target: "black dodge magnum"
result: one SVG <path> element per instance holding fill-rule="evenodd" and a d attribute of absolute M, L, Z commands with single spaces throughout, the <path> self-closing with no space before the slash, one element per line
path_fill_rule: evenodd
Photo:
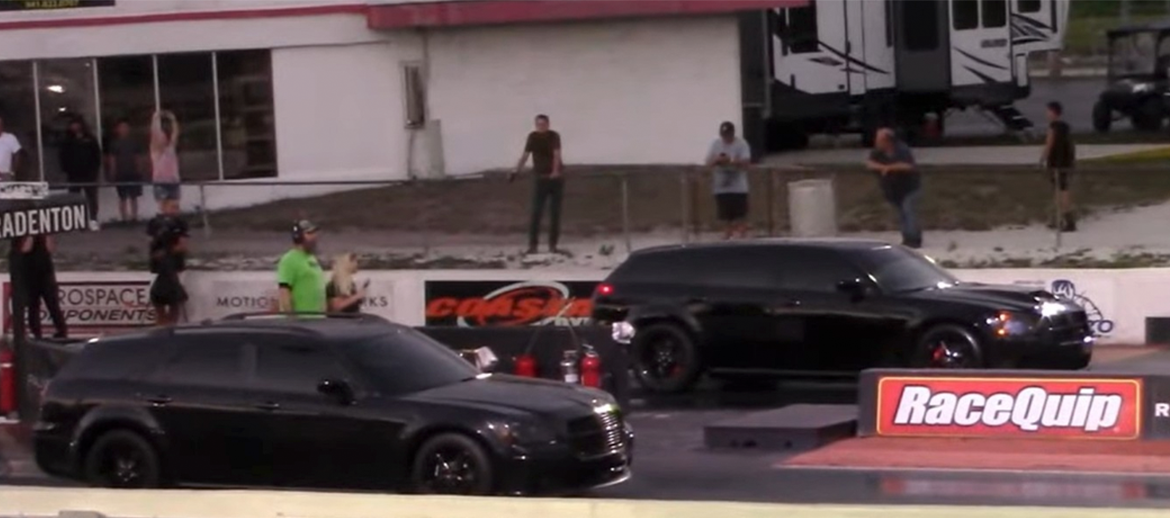
<path fill-rule="evenodd" d="M 777 239 L 728 243 L 661 247 L 637 251 L 596 288 L 593 320 L 613 327 L 615 339 L 629 343 L 635 371 L 643 387 L 658 392 L 685 392 L 703 372 L 724 379 L 796 374 L 847 375 L 872 367 L 948 368 L 1040 368 L 1079 369 L 1088 365 L 1094 339 L 1082 307 L 1041 290 L 960 282 L 928 258 L 910 249 L 877 241 Z"/>
<path fill-rule="evenodd" d="M 329 318 L 229 321 L 145 332 L 88 343 L 49 383 L 44 392 L 40 419 L 34 427 L 35 459 L 44 472 L 108 487 L 146 488 L 172 484 L 400 489 L 443 494 L 556 493 L 618 483 L 628 478 L 633 436 L 610 395 L 593 389 L 551 381 L 483 374 L 449 349 L 411 328 L 364 316 L 350 320 Z"/>

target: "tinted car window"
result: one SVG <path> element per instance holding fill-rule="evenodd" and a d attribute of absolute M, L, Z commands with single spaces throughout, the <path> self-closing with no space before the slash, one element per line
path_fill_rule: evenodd
<path fill-rule="evenodd" d="M 260 387 L 267 390 L 289 393 L 316 393 L 319 382 L 324 379 L 345 379 L 344 371 L 331 353 L 324 348 L 310 344 L 282 343 L 271 343 L 258 346 L 257 367 L 257 380 Z"/>
<path fill-rule="evenodd" d="M 177 339 L 175 354 L 167 361 L 160 374 L 161 379 L 169 383 L 181 385 L 233 387 L 241 385 L 243 360 L 242 347 L 238 342 L 221 340 L 224 337 L 188 337 Z"/>
<path fill-rule="evenodd" d="M 776 264 L 782 271 L 780 284 L 782 288 L 798 291 L 827 292 L 836 292 L 838 284 L 842 281 L 856 278 L 862 273 L 844 259 L 836 251 L 798 248 L 786 248 L 777 254 Z"/>
<path fill-rule="evenodd" d="M 853 257 L 873 278 L 883 290 L 893 293 L 915 291 L 950 286 L 958 283 L 957 279 L 924 256 L 901 247 L 888 246 L 873 249 L 858 251 Z"/>
<path fill-rule="evenodd" d="M 56 376 L 60 378 L 88 379 L 93 380 L 129 380 L 139 378 L 154 370 L 163 359 L 168 350 L 164 345 L 152 340 L 135 339 L 131 340 L 119 339 L 89 343 L 68 362 Z M 50 360 L 58 357 L 54 352 L 39 350 L 39 354 L 46 354 Z"/>
<path fill-rule="evenodd" d="M 680 278 L 686 278 L 702 268 L 701 264 L 687 252 L 673 251 L 662 251 L 637 254 L 633 255 L 619 266 L 610 277 L 610 282 L 630 282 L 649 283 L 676 282 Z"/>
<path fill-rule="evenodd" d="M 400 328 L 394 333 L 345 345 L 341 349 L 350 359 L 353 366 L 358 369 L 381 391 L 387 394 L 407 394 L 462 382 L 473 378 L 480 373 L 475 367 L 442 344 L 416 331 Z"/>

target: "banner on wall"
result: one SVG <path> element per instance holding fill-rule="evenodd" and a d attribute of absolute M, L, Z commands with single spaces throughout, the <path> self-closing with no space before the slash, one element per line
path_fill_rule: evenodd
<path fill-rule="evenodd" d="M 564 325 L 586 325 L 592 312 L 591 297 L 599 281 L 435 281 L 428 280 L 425 284 L 425 325 L 432 326 L 485 327 L 490 326 Z"/>
<path fill-rule="evenodd" d="M 149 300 L 149 281 L 128 281 L 91 281 L 59 282 L 59 297 L 70 336 L 77 337 L 95 336 L 153 326 L 155 321 L 155 315 Z M 11 296 L 11 283 L 4 281 L 3 294 L 4 334 L 11 332 L 12 319 Z M 40 314 L 40 319 L 46 334 L 51 334 L 52 322 L 42 303 Z"/>
<path fill-rule="evenodd" d="M 116 0 L 0 0 L 0 11 L 48 10 L 95 7 L 111 7 L 116 5 Z"/>
<path fill-rule="evenodd" d="M 1086 278 L 1074 280 L 1070 278 L 1053 277 L 1045 279 L 1016 280 L 1015 284 L 1025 286 L 1032 286 L 1044 289 L 1059 297 L 1070 300 L 1082 306 L 1085 310 L 1092 331 L 1100 337 L 1109 337 L 1116 333 L 1116 320 L 1113 283 L 1112 279 L 1096 278 Z"/>
<path fill-rule="evenodd" d="M 278 288 L 275 282 L 274 274 L 265 272 L 192 272 L 185 278 L 192 300 L 189 315 L 192 320 L 218 319 L 237 313 L 263 313 L 276 312 L 278 305 Z M 394 320 L 393 287 L 391 282 L 372 279 L 361 311 Z M 360 285 L 365 280 L 360 274 L 355 281 Z"/>

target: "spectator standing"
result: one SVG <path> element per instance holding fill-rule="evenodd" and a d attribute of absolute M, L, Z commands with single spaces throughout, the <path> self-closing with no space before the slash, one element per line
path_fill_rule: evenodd
<path fill-rule="evenodd" d="M 1049 123 L 1042 161 L 1048 173 L 1049 181 L 1053 184 L 1056 194 L 1056 220 L 1053 224 L 1063 232 L 1071 232 L 1077 230 L 1073 212 L 1069 178 L 1075 165 L 1075 145 L 1072 140 L 1070 126 L 1063 119 L 1063 106 L 1058 102 L 1051 102 L 1046 106 Z"/>
<path fill-rule="evenodd" d="M 358 271 L 358 265 L 355 255 L 350 253 L 337 256 L 333 262 L 330 282 L 326 287 L 326 294 L 330 312 L 337 313 L 359 313 L 369 286 L 369 279 L 364 282 L 361 288 L 357 287 L 353 277 Z"/>
<path fill-rule="evenodd" d="M 909 147 L 898 139 L 891 128 L 880 128 L 875 136 L 875 148 L 871 151 L 866 164 L 868 169 L 879 174 L 879 183 L 885 197 L 898 213 L 901 229 L 903 245 L 913 248 L 922 248 L 922 234 L 918 220 L 917 208 L 921 192 L 921 178 L 912 153 Z"/>
<path fill-rule="evenodd" d="M 0 118 L 0 181 L 14 181 L 16 173 L 20 170 L 21 161 L 19 153 L 22 148 L 20 143 L 16 136 L 5 131 L 3 118 Z"/>
<path fill-rule="evenodd" d="M 73 193 L 80 193 L 84 195 L 89 213 L 91 230 L 98 230 L 98 185 L 100 172 L 102 165 L 102 151 L 98 141 L 80 116 L 72 118 L 69 122 L 66 134 L 58 149 L 59 166 L 70 184 L 85 184 L 70 186 L 69 191 Z"/>
<path fill-rule="evenodd" d="M 712 181 L 712 189 L 715 199 L 718 219 L 725 224 L 725 239 L 740 238 L 746 237 L 750 187 L 747 169 L 751 162 L 751 151 L 746 141 L 737 137 L 735 125 L 731 122 L 722 122 L 719 127 L 719 137 L 710 145 L 705 162 L 707 166 L 713 168 Z"/>
<path fill-rule="evenodd" d="M 20 242 L 20 259 L 13 271 L 20 271 L 25 277 L 27 295 L 26 304 L 29 334 L 37 339 L 42 338 L 41 303 L 43 301 L 56 331 L 53 338 L 67 338 L 67 325 L 59 302 L 59 291 L 52 254 L 55 249 L 55 242 L 52 236 L 39 235 L 22 238 Z"/>
<path fill-rule="evenodd" d="M 119 214 L 122 222 L 138 221 L 138 200 L 142 195 L 142 184 L 146 178 L 143 172 L 146 168 L 144 161 L 146 154 L 141 143 L 132 137 L 129 121 L 122 119 L 117 122 L 114 128 L 114 137 L 110 141 L 106 154 L 106 172 L 110 180 L 116 183 L 116 190 L 119 202 Z"/>
<path fill-rule="evenodd" d="M 533 162 L 534 183 L 529 230 L 529 245 L 527 253 L 534 254 L 538 252 L 539 234 L 545 205 L 548 204 L 550 216 L 549 235 L 549 249 L 551 253 L 561 253 L 557 247 L 560 233 L 560 221 L 564 190 L 563 167 L 560 134 L 550 129 L 550 120 L 547 115 L 541 114 L 535 117 L 535 130 L 528 135 L 524 149 L 515 171 L 509 178 L 510 181 L 523 170 L 530 156 Z"/>
<path fill-rule="evenodd" d="M 180 199 L 180 181 L 179 163 L 177 153 L 177 145 L 180 134 L 179 123 L 172 112 L 163 110 L 155 112 L 152 118 L 151 129 L 151 146 L 150 146 L 153 188 L 155 200 L 159 203 L 160 211 L 165 202 L 172 200 L 177 203 Z"/>
<path fill-rule="evenodd" d="M 188 295 L 179 277 L 185 269 L 185 262 L 188 249 L 189 227 L 179 213 L 178 201 L 174 200 L 167 200 L 162 204 L 161 212 L 147 223 L 147 233 L 150 237 L 150 268 L 155 277 L 150 288 L 149 297 L 156 313 L 156 323 L 161 326 L 175 325 L 183 319 Z"/>
<path fill-rule="evenodd" d="M 277 281 L 279 289 L 279 311 L 285 313 L 326 313 L 328 308 L 323 271 L 315 254 L 318 241 L 318 227 L 306 219 L 293 224 L 291 232 L 293 247 L 280 258 L 277 268 Z"/>

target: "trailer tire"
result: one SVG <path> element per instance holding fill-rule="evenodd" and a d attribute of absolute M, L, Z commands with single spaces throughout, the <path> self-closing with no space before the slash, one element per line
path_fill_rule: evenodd
<path fill-rule="evenodd" d="M 1100 133 L 1109 133 L 1113 120 L 1113 112 L 1111 108 L 1102 101 L 1097 101 L 1094 106 L 1092 112 L 1092 116 L 1093 126 L 1096 131 Z"/>
<path fill-rule="evenodd" d="M 1162 128 L 1165 116 L 1161 100 L 1157 98 L 1150 98 L 1142 103 L 1132 117 L 1133 126 L 1140 131 L 1147 132 L 1154 132 L 1158 131 Z"/>

